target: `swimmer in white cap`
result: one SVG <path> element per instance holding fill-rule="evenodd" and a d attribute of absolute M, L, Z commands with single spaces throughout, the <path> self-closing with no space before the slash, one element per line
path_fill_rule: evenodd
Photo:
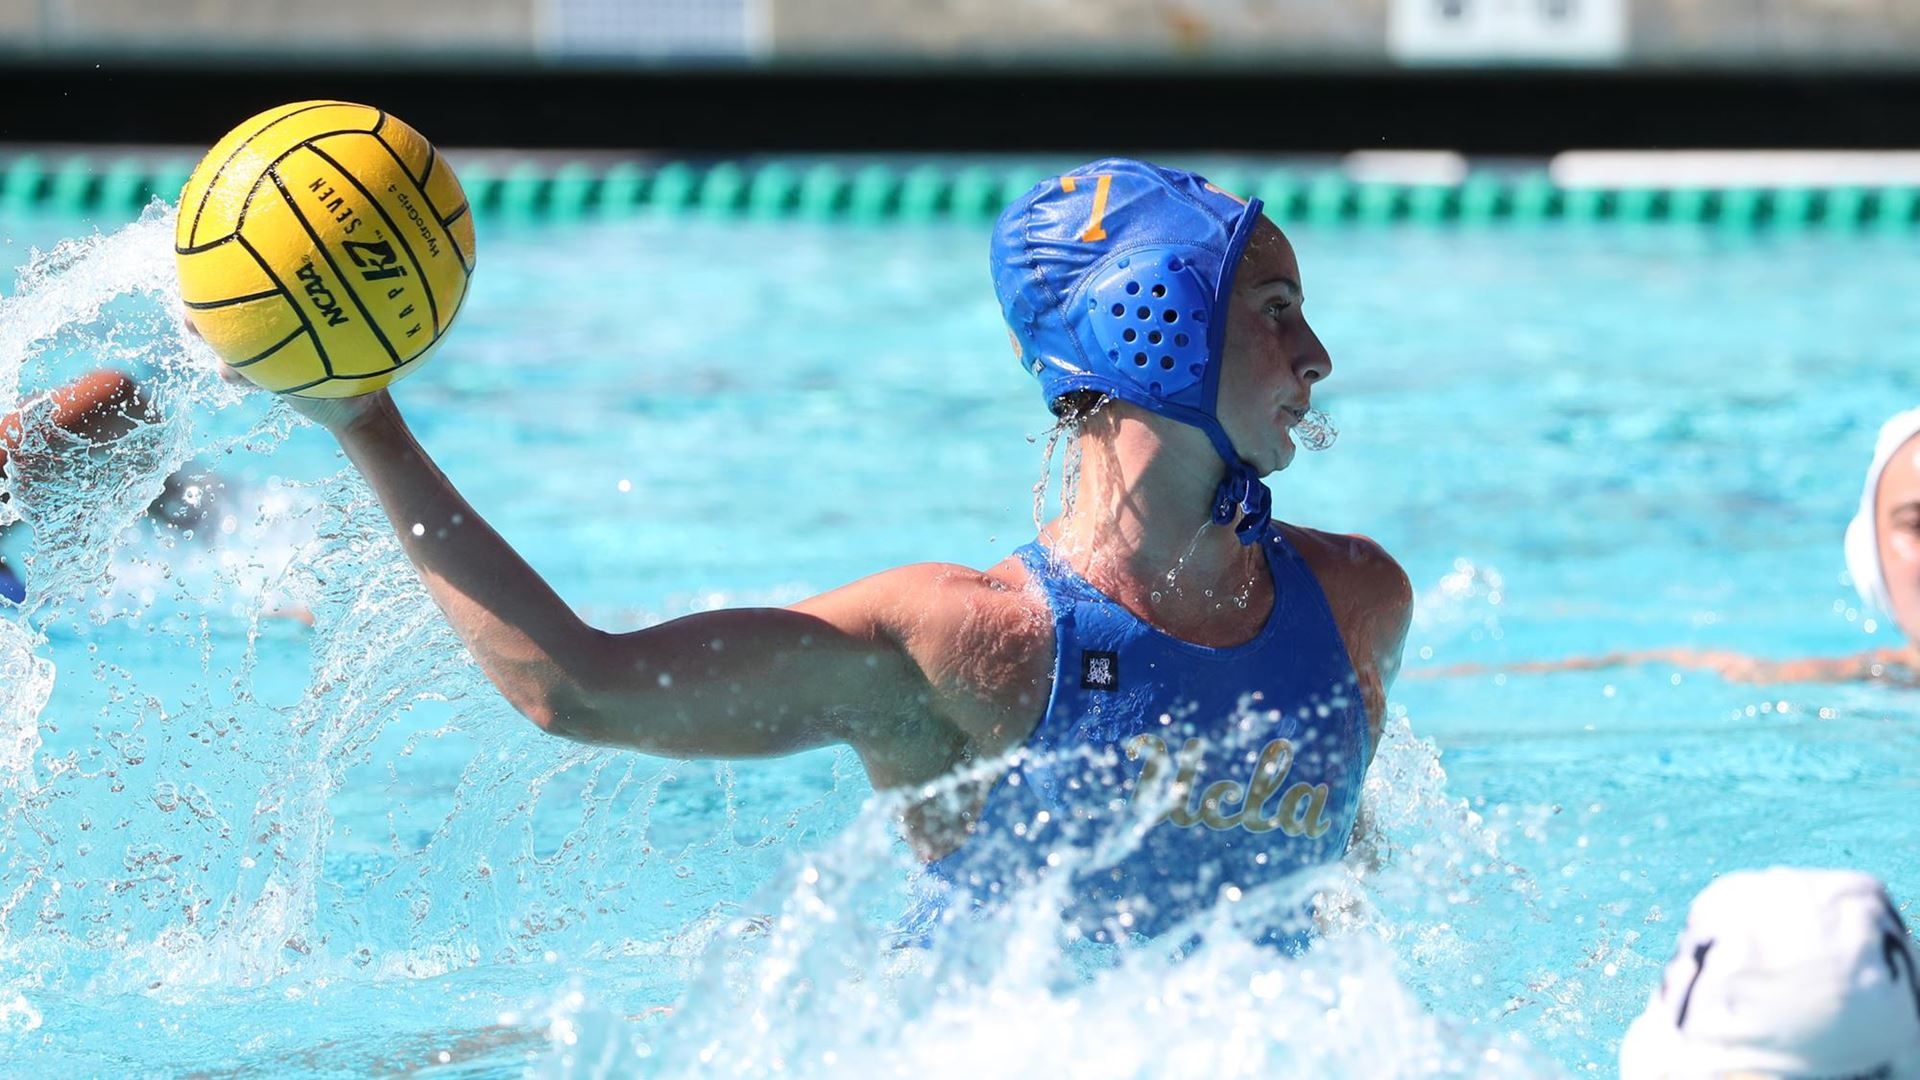
<path fill-rule="evenodd" d="M 1898 658 L 1911 664 L 1920 638 L 1920 407 L 1897 414 L 1883 425 L 1865 482 L 1858 512 L 1848 528 L 1845 540 L 1846 561 L 1853 581 L 1865 605 L 1894 619 L 1909 641 Z"/>
<path fill-rule="evenodd" d="M 1675 954 L 1641 1016 L 1630 1027 L 1621 1045 L 1621 1080 L 1762 1080 L 1913 1080 L 1920 1077 L 1920 999 L 1914 944 L 1882 883 L 1864 872 L 1777 868 L 1728 874 L 1709 885 L 1693 902 Z"/>
<path fill-rule="evenodd" d="M 1480 674 L 1492 671 L 1523 674 L 1596 669 L 1649 663 L 1715 671 L 1734 681 L 1762 683 L 1799 682 L 1890 681 L 1920 685 L 1920 407 L 1895 415 L 1882 426 L 1866 476 L 1858 509 L 1845 534 L 1845 556 L 1850 576 L 1867 611 L 1891 619 L 1907 637 L 1904 645 L 1843 657 L 1822 657 L 1775 661 L 1727 651 L 1682 648 L 1618 652 L 1604 655 L 1501 666 L 1463 665 L 1409 672 L 1414 678 Z"/>

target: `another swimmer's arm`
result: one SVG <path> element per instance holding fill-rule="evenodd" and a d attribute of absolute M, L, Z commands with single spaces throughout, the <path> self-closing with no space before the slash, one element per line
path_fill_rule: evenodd
<path fill-rule="evenodd" d="M 1717 672 L 1729 681 L 1753 684 L 1874 681 L 1883 680 L 1913 682 L 1912 656 L 1903 650 L 1887 649 L 1846 657 L 1820 657 L 1785 660 L 1770 660 L 1721 651 L 1674 649 L 1659 651 L 1643 662 L 1666 663 L 1676 667 Z"/>
<path fill-rule="evenodd" d="M 1778 661 L 1753 657 L 1729 651 L 1673 648 L 1666 649 L 1617 652 L 1603 655 L 1501 665 L 1468 664 L 1418 669 L 1413 673 L 1416 678 L 1456 677 L 1489 674 L 1540 674 L 1653 665 L 1714 672 L 1733 682 L 1760 684 L 1796 682 L 1843 682 L 1898 678 L 1905 672 L 1910 677 L 1914 657 L 1906 650 L 1888 649 L 1847 657 L 1801 659 Z"/>
<path fill-rule="evenodd" d="M 1721 657 L 1729 664 L 1748 659 L 1731 653 L 1719 654 L 1680 649 L 1629 652 L 1623 651 L 1587 657 L 1575 657 L 1544 661 L 1525 661 L 1509 664 L 1489 664 L 1471 663 L 1415 668 L 1409 673 L 1415 679 L 1464 677 L 1491 674 L 1542 674 L 1566 671 L 1589 671 L 1659 662 L 1666 662 L 1685 667 L 1707 666 L 1707 657 Z"/>
<path fill-rule="evenodd" d="M 132 430 L 137 424 L 158 419 L 148 400 L 133 378 L 118 372 L 100 369 L 59 388 L 47 395 L 52 404 L 49 418 L 55 429 L 95 443 L 110 441 Z M 0 415 L 0 468 L 4 468 L 11 453 L 17 450 L 25 436 L 25 425 L 20 411 Z"/>
<path fill-rule="evenodd" d="M 609 634 L 587 625 L 463 498 L 422 449 L 385 392 L 338 403 L 290 399 L 295 408 L 331 430 L 378 497 L 426 587 L 489 678 L 517 709 L 551 734 L 671 756 L 740 757 L 774 755 L 845 740 L 869 749 L 875 736 L 851 726 L 877 713 L 896 712 L 925 685 L 903 650 L 875 627 L 879 596 L 873 585 L 852 586 L 788 609 L 735 609 L 699 614 L 628 634 Z"/>
<path fill-rule="evenodd" d="M 1749 660 L 1745 679 L 1729 675 L 1737 681 L 1774 683 L 1785 682 L 1842 682 L 1883 680 L 1911 685 L 1916 682 L 1914 657 L 1909 650 L 1883 649 L 1851 657 L 1831 658 L 1811 658 L 1783 661 Z"/>

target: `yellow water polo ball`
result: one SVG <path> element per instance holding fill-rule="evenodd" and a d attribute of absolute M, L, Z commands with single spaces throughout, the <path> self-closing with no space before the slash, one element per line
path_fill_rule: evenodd
<path fill-rule="evenodd" d="M 308 397 L 341 398 L 378 390 L 418 367 L 448 331 L 465 297 L 474 263 L 475 238 L 469 206 L 451 167 L 417 131 L 376 107 L 334 101 L 307 101 L 268 110 L 235 127 L 200 162 L 182 192 L 174 236 L 181 294 L 194 328 L 232 366 L 265 389 Z"/>

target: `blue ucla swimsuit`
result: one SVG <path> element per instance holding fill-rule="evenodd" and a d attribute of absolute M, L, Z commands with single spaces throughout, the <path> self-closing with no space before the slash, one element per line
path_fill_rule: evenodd
<path fill-rule="evenodd" d="M 1174 638 L 1145 623 L 1034 542 L 1017 551 L 1052 608 L 1056 630 L 1056 661 L 1052 695 L 1042 719 L 987 798 L 973 831 L 959 849 L 926 867 L 928 907 L 952 912 L 964 895 L 976 910 L 1048 872 L 1049 861 L 1075 867 L 1065 916 L 1097 941 L 1160 933 L 1187 916 L 1210 908 L 1229 885 L 1243 890 L 1342 858 L 1354 826 L 1368 750 L 1368 721 L 1352 664 L 1319 583 L 1293 546 L 1270 524 L 1260 539 L 1274 582 L 1274 609 L 1256 638 L 1236 647 L 1211 649 Z M 1115 858 L 1113 842 L 1126 840 L 1127 826 L 1148 824 L 1135 849 Z"/>

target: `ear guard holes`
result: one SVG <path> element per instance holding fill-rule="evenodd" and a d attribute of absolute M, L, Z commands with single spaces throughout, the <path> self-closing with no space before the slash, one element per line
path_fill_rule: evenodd
<path fill-rule="evenodd" d="M 1155 397 L 1175 394 L 1198 383 L 1207 363 L 1205 333 L 1188 331 L 1189 326 L 1205 324 L 1205 312 L 1212 302 L 1209 284 L 1172 248 L 1137 250 L 1116 261 L 1088 286 L 1087 316 L 1094 339 L 1109 357 L 1121 357 L 1114 374 L 1132 380 Z"/>

